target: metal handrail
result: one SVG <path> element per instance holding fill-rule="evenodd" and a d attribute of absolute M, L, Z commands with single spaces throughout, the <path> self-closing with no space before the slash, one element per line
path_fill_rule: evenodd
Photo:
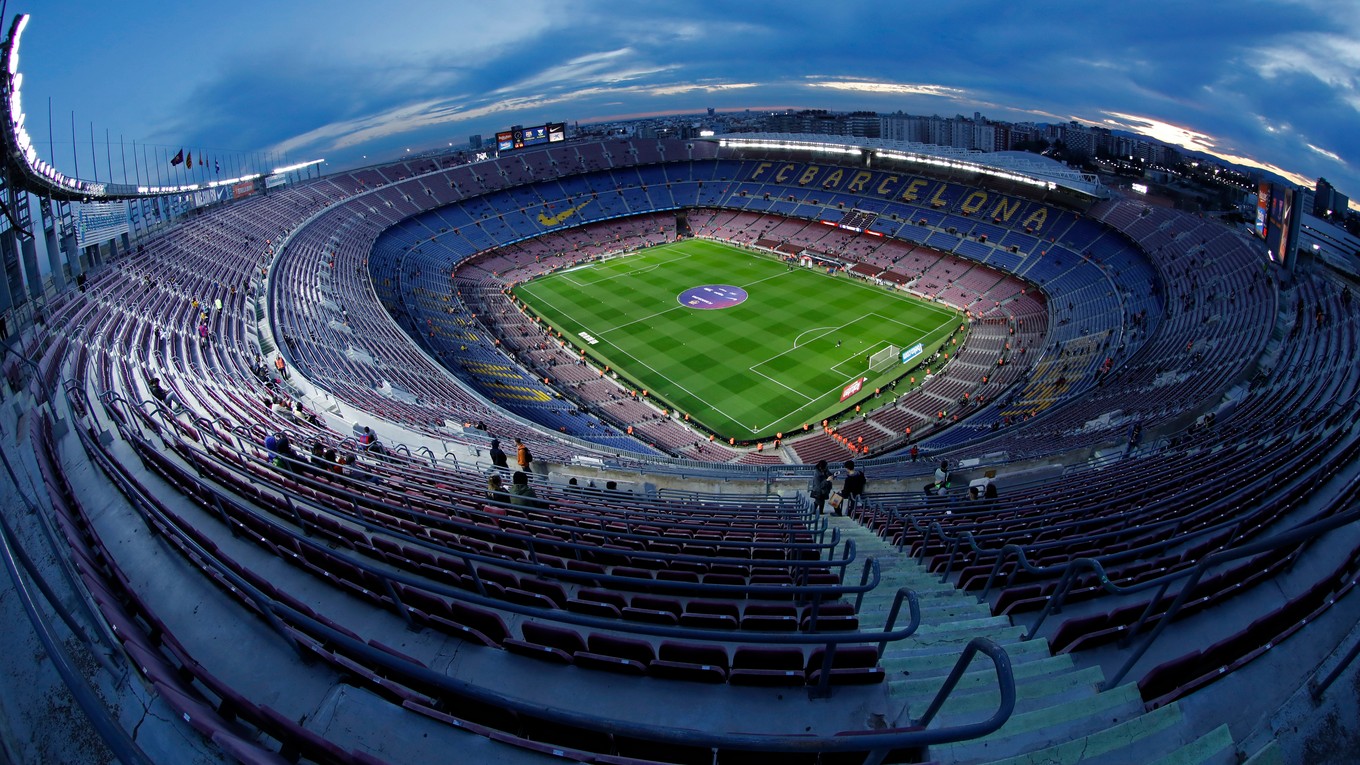
<path fill-rule="evenodd" d="M 1060 574 L 1066 565 L 1039 567 L 1028 562 L 1026 550 L 1037 550 L 1067 544 L 1064 540 L 1023 545 L 1014 543 L 1004 545 L 1000 548 L 984 548 L 978 543 L 979 539 L 1003 539 L 1013 535 L 1001 531 L 980 535 L 967 531 L 954 535 L 946 533 L 939 521 L 932 521 L 922 530 L 922 523 L 909 514 L 890 509 L 893 518 L 904 521 L 922 535 L 922 557 L 932 535 L 947 543 L 948 558 L 941 578 L 944 582 L 953 571 L 953 564 L 965 542 L 973 554 L 996 555 L 992 570 L 978 599 L 986 599 L 1009 555 L 1016 555 L 1018 571 L 1022 569 L 1031 574 L 1043 575 Z M 1136 557 L 1141 552 L 1160 547 L 1164 549 L 1172 544 L 1181 544 L 1189 539 L 1208 536 L 1226 529 L 1234 529 L 1233 536 L 1251 517 L 1240 517 L 1200 528 L 1185 535 L 1106 556 L 1105 560 L 1111 562 Z M 1170 527 L 1174 530 L 1210 512 L 1214 508 L 1208 508 L 1189 515 L 1138 526 L 1138 530 L 1143 533 Z M 1237 489 L 1232 496 L 1249 496 L 1258 492 L 1260 487 L 1278 484 L 1277 473 L 1288 468 L 1281 467 Z M 1127 527 L 1084 536 L 1090 541 L 1127 534 Z M 905 535 L 901 536 L 897 547 L 901 551 L 905 543 Z"/>
<path fill-rule="evenodd" d="M 252 430 L 260 426 L 234 425 L 228 429 L 237 437 L 252 440 L 263 438 L 265 434 L 277 434 L 283 431 Z M 100 399 L 112 402 L 122 402 L 127 405 L 121 394 L 112 390 L 107 390 L 98 394 Z M 338 448 L 348 448 L 358 452 L 363 448 L 348 436 L 337 443 Z M 252 455 L 246 452 L 239 443 L 232 446 L 238 455 L 244 459 L 253 459 Z M 778 543 L 750 542 L 740 544 L 745 547 L 754 546 L 758 547 Z M 208 429 L 204 432 L 221 442 L 223 441 L 215 429 Z M 409 509 L 386 503 L 396 512 L 410 512 Z M 139 408 L 143 408 L 147 405 L 157 403 L 152 400 L 146 400 L 135 405 Z M 769 518 L 769 526 L 782 525 L 785 521 Z M 714 543 L 719 546 L 739 544 L 716 539 Z M 570 503 L 559 503 L 559 510 L 570 510 Z M 369 501 L 379 501 L 371 497 L 356 495 L 356 497 Z M 643 517 L 634 520 L 641 523 L 646 523 L 647 519 Z M 631 535 L 637 538 L 652 538 L 645 535 Z M 484 504 L 502 505 L 505 503 L 484 502 Z M 298 464 L 304 464 L 304 460 L 290 460 Z M 406 471 L 397 471 L 405 476 Z M 200 418 L 195 422 L 202 422 L 204 418 Z M 303 476 L 298 476 L 304 480 L 310 480 Z M 469 512 L 477 512 L 469 509 Z M 294 437 L 290 435 L 290 440 Z M 705 527 L 711 529 L 715 527 Z M 390 459 L 386 462 L 391 463 Z"/>
<path fill-rule="evenodd" d="M 75 665 L 62 642 L 51 630 L 46 619 L 38 609 L 33 594 L 29 591 L 14 555 L 15 548 L 6 525 L 0 523 L 0 554 L 17 595 L 48 658 L 77 703 L 103 742 L 123 765 L 153 765 L 151 761 L 124 729 L 114 720 L 113 716 Z M 52 601 L 52 605 L 59 606 L 58 601 Z"/>
<path fill-rule="evenodd" d="M 974 638 L 965 649 L 924 715 L 908 727 L 873 731 L 844 731 L 827 736 L 701 732 L 690 729 L 624 721 L 583 712 L 576 708 L 550 707 L 439 673 L 372 646 L 262 593 L 220 561 L 218 551 L 204 549 L 189 535 L 181 539 L 204 561 L 210 561 L 251 600 L 260 605 L 270 624 L 300 653 L 305 650 L 295 642 L 280 619 L 294 625 L 310 636 L 321 636 L 326 643 L 372 666 L 379 666 L 403 680 L 569 726 L 660 742 L 754 751 L 787 752 L 866 752 L 865 764 L 878 763 L 893 749 L 956 742 L 984 736 L 1002 727 L 1013 712 L 1016 694 L 1009 656 L 1003 648 L 988 639 Z M 1000 699 L 996 711 L 986 720 L 956 726 L 926 729 L 978 652 L 990 657 L 997 672 Z M 790 643 L 823 642 L 830 646 L 835 643 L 869 641 L 769 633 L 761 633 L 763 642 Z M 913 624 L 898 632 L 911 634 L 919 623 L 919 601 L 904 587 L 895 599 L 891 620 L 905 600 L 910 606 Z M 144 511 L 158 512 L 151 501 L 139 492 L 128 498 Z M 80 435 L 88 451 L 103 452 L 83 430 Z M 120 474 L 119 483 L 134 480 Z M 106 457 L 95 460 L 109 468 Z"/>
<path fill-rule="evenodd" d="M 473 592 L 436 583 L 413 575 L 376 568 L 366 560 L 348 555 L 283 527 L 267 517 L 257 516 L 262 521 L 289 535 L 299 543 L 365 571 L 388 586 L 386 593 L 400 609 L 404 617 L 410 620 L 392 583 L 412 586 L 452 598 L 504 611 L 596 628 L 657 636 L 706 641 L 731 639 L 731 634 L 698 628 L 671 627 L 606 619 L 558 609 L 547 609 L 517 604 L 488 596 L 474 564 L 486 563 L 519 571 L 538 573 L 542 570 L 529 564 L 515 562 L 460 550 L 444 550 L 465 559 L 478 590 Z M 707 590 L 784 597 L 796 592 L 818 603 L 826 595 L 860 594 L 877 588 L 882 579 L 878 561 L 870 556 L 866 562 L 861 585 L 822 586 L 812 585 L 703 585 Z M 767 643 L 826 644 L 831 643 L 896 641 L 912 635 L 917 625 L 913 624 L 902 630 L 777 633 L 751 633 Z M 554 569 L 550 569 L 552 576 L 635 586 L 640 580 L 622 576 Z M 203 484 L 216 503 L 250 511 L 232 496 L 218 491 L 210 485 Z M 650 580 L 649 585 L 673 585 L 677 588 L 693 587 L 691 583 Z M 131 442 L 147 449 L 145 440 L 138 438 Z"/>
<path fill-rule="evenodd" d="M 1174 618 L 1207 569 L 1218 564 L 1241 559 L 1311 541 L 1338 528 L 1360 520 L 1360 504 L 1351 504 L 1350 510 L 1301 525 L 1277 535 L 1238 547 L 1213 553 L 1202 559 L 1193 569 L 1178 574 L 1187 579 L 1176 598 L 1136 649 L 1132 650 L 1122 666 L 1101 687 L 1102 691 L 1116 686 L 1146 652 Z M 1351 478 L 1340 494 L 1339 503 L 1353 503 L 1360 492 L 1360 474 Z M 1123 588 L 1108 581 L 1101 573 L 1102 583 L 1113 592 L 1132 592 L 1133 588 Z M 1156 583 L 1146 583 L 1145 590 Z"/>

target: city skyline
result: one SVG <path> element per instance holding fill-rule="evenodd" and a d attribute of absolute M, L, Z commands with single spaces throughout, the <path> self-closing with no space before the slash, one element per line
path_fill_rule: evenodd
<path fill-rule="evenodd" d="M 1161 2 L 1120 9 L 1042 3 L 1015 10 L 964 1 L 945 8 L 884 8 L 865 4 L 747 3 L 738 15 L 662 2 L 638 10 L 591 3 L 520 3 L 513 14 L 487 7 L 450 9 L 436 3 L 412 3 L 378 14 L 356 3 L 300 3 L 281 9 L 257 2 L 238 3 L 226 16 L 209 8 L 158 3 L 114 7 L 82 1 L 14 10 L 34 14 L 22 41 L 21 72 L 29 131 L 56 167 L 72 170 L 71 121 L 82 154 L 105 139 L 221 153 L 286 153 L 291 160 L 325 157 L 332 168 L 350 166 L 490 134 L 509 125 L 557 120 L 586 123 L 619 115 L 785 107 L 951 115 L 978 112 L 1002 121 L 1078 122 L 1132 132 L 1310 185 L 1323 176 L 1344 191 L 1360 188 L 1360 139 L 1351 128 L 1360 105 L 1360 24 L 1340 7 L 1313 2 L 1245 4 L 1223 11 Z M 112 170 L 122 176 L 115 147 Z"/>

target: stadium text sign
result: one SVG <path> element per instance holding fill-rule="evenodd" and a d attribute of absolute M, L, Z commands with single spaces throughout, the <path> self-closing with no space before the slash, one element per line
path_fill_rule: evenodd
<path fill-rule="evenodd" d="M 861 377 L 844 388 L 839 401 L 844 401 L 860 391 L 867 378 Z"/>
<path fill-rule="evenodd" d="M 901 356 L 901 362 L 906 363 L 923 353 L 923 344 L 918 342 L 914 345 L 903 350 Z"/>

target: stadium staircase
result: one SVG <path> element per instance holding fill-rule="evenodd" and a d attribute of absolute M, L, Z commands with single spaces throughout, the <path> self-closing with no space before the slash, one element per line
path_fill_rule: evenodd
<path fill-rule="evenodd" d="M 1013 665 L 1017 695 L 1015 711 L 1001 730 L 980 739 L 932 747 L 928 759 L 936 762 L 1020 765 L 1155 763 L 1162 765 L 1225 765 L 1238 762 L 1237 749 L 1225 724 L 1196 737 L 1177 702 L 1146 712 L 1135 681 L 1099 692 L 1105 677 L 1100 667 L 1078 667 L 1071 654 L 1050 655 L 1047 639 L 1024 640 L 1025 627 L 1014 625 L 1008 616 L 992 616 L 987 604 L 928 573 L 923 566 L 850 518 L 831 517 L 831 524 L 856 545 L 860 555 L 877 557 L 882 570 L 882 584 L 866 596 L 859 613 L 865 623 L 882 622 L 899 587 L 911 588 L 921 597 L 922 625 L 913 638 L 888 646 L 882 658 L 891 698 L 902 703 L 901 719 L 918 715 L 930 703 L 966 644 L 975 637 L 987 637 L 1005 647 Z M 943 706 L 932 727 L 979 721 L 995 710 L 999 701 L 995 672 L 980 656 Z"/>

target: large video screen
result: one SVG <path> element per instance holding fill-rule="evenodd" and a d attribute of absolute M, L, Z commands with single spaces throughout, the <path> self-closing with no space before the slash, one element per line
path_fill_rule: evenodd
<path fill-rule="evenodd" d="M 1258 186 L 1258 197 L 1256 207 L 1255 232 L 1258 237 L 1265 239 L 1267 235 L 1267 222 L 1271 196 L 1271 184 L 1267 182 L 1260 182 Z"/>
<path fill-rule="evenodd" d="M 528 127 L 515 126 L 508 130 L 497 132 L 496 137 L 497 151 L 506 151 L 550 143 L 556 143 L 565 140 L 565 123 L 558 122 Z"/>
<path fill-rule="evenodd" d="M 1294 222 L 1295 213 L 1294 209 L 1295 194 L 1293 189 L 1274 184 L 1271 190 L 1266 241 L 1272 259 L 1283 265 L 1288 263 L 1297 229 Z"/>

